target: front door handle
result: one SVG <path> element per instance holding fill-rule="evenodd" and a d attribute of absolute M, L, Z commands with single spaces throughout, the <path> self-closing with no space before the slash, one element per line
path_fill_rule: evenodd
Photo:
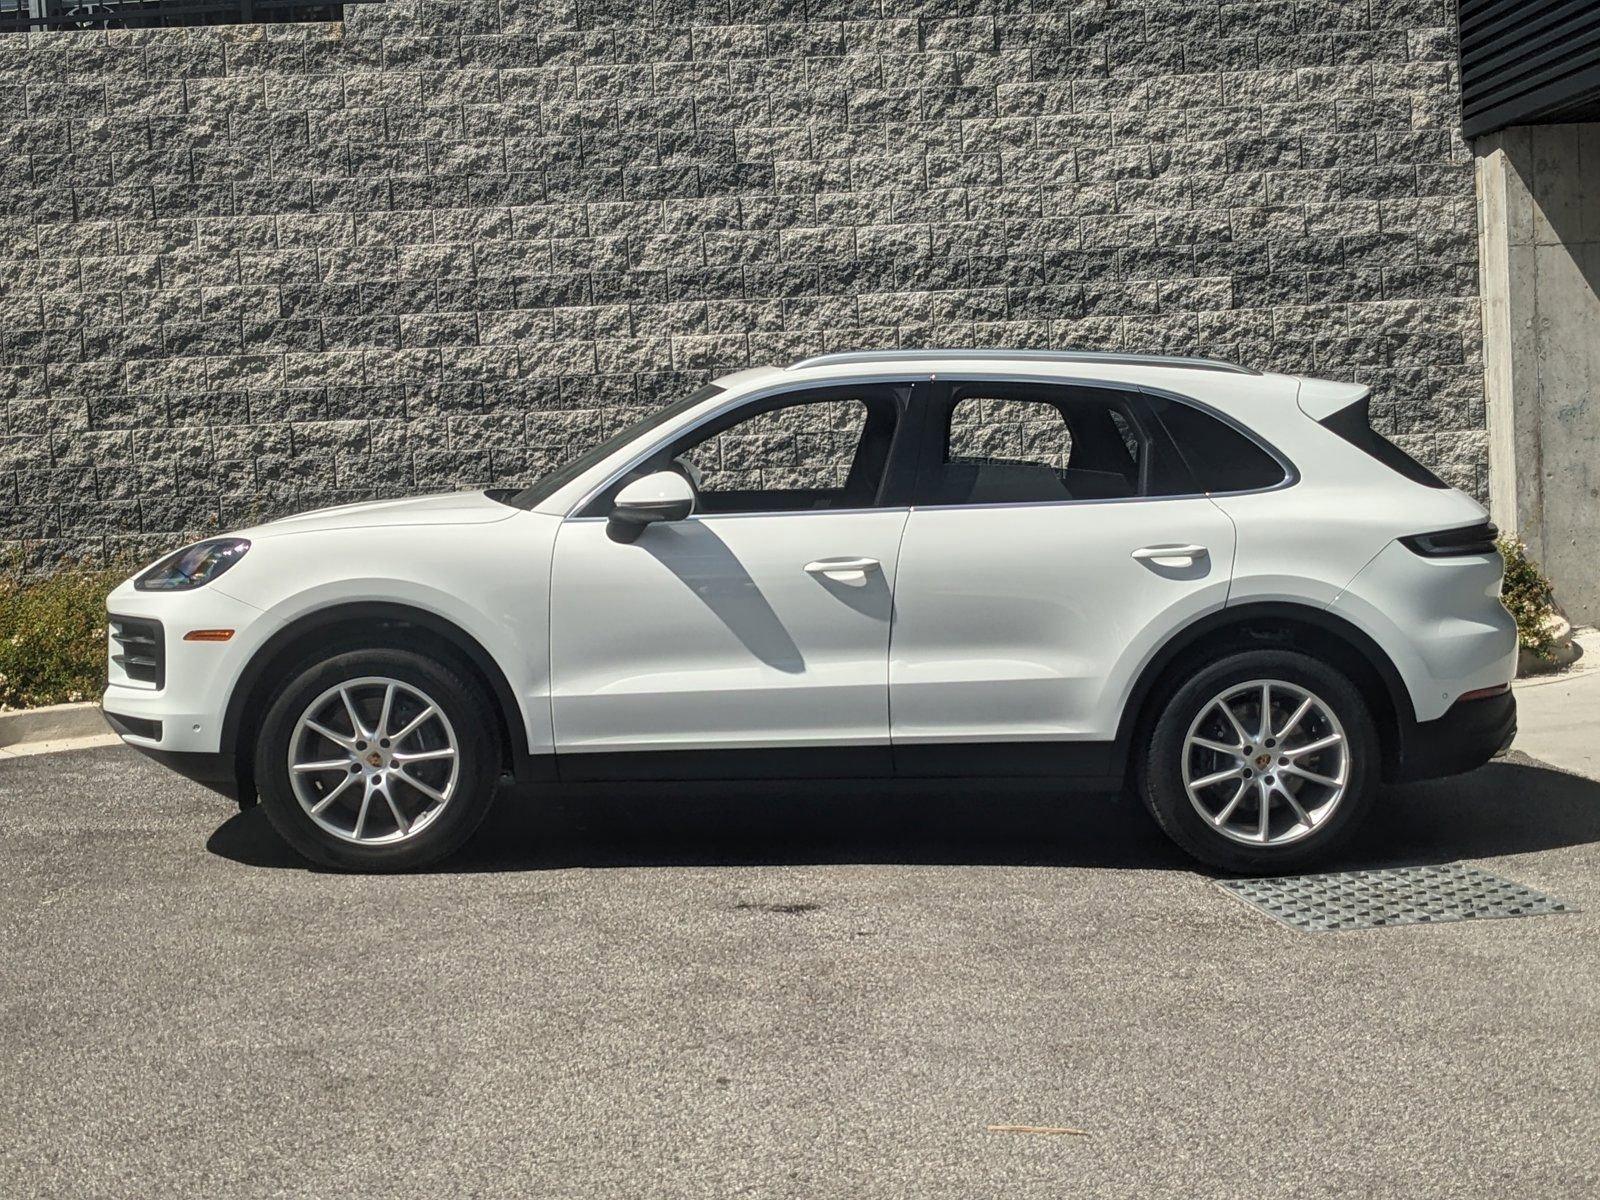
<path fill-rule="evenodd" d="M 864 578 L 866 572 L 881 569 L 881 562 L 872 558 L 844 558 L 816 560 L 807 564 L 804 568 L 806 572 L 815 575 L 823 575 L 844 580 L 858 580 Z"/>
<path fill-rule="evenodd" d="M 1161 562 L 1165 560 L 1186 560 L 1192 562 L 1208 554 L 1207 547 L 1194 544 L 1185 545 L 1159 545 L 1143 547 L 1132 551 L 1131 557 L 1136 560 Z"/>

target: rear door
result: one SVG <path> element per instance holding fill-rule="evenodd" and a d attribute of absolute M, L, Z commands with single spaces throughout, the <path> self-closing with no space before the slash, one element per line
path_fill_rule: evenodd
<path fill-rule="evenodd" d="M 1234 525 L 1196 486 L 1146 396 L 1127 388 L 969 378 L 944 382 L 932 396 L 925 423 L 916 493 L 901 549 L 890 663 L 891 725 L 898 769 L 918 761 L 910 749 L 932 743 L 1105 742 L 1114 737 L 1123 701 L 1140 667 L 1171 632 L 1226 602 L 1234 547 Z"/>

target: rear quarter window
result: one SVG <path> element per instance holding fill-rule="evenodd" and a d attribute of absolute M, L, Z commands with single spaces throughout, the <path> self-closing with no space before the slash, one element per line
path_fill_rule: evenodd
<path fill-rule="evenodd" d="M 1226 422 L 1189 404 L 1173 400 L 1158 401 L 1153 399 L 1160 420 L 1188 466 L 1199 488 L 1206 493 L 1225 493 L 1259 490 L 1278 486 L 1289 476 L 1284 464 L 1251 438 Z"/>

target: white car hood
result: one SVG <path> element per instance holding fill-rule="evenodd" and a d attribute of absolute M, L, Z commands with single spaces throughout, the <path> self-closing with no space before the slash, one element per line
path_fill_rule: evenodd
<path fill-rule="evenodd" d="M 351 504 L 316 510 L 283 518 L 240 532 L 251 539 L 274 537 L 294 533 L 383 526 L 485 524 L 507 519 L 520 510 L 492 499 L 482 492 L 459 491 L 433 495 Z"/>

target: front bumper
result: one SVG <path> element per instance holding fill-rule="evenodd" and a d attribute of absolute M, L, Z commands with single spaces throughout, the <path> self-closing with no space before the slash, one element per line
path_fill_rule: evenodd
<path fill-rule="evenodd" d="M 100 703 L 108 723 L 128 745 L 170 769 L 242 803 L 249 803 L 253 793 L 248 779 L 240 777 L 232 748 L 221 745 L 228 700 L 245 664 L 273 630 L 260 610 L 209 586 L 184 593 L 144 593 L 125 583 L 111 594 L 107 607 L 112 616 L 156 622 L 160 627 L 162 668 L 154 680 L 133 678 L 115 662 L 116 644 L 112 638 L 109 681 Z M 226 642 L 184 640 L 184 634 L 192 629 L 235 629 L 234 636 Z"/>
<path fill-rule="evenodd" d="M 109 644 L 108 684 L 102 699 L 102 708 L 123 740 L 140 749 L 206 754 L 222 751 L 221 734 L 228 699 L 245 663 L 272 630 L 260 610 L 207 586 L 188 593 L 144 593 L 125 583 L 111 594 L 107 604 L 112 619 L 133 618 L 155 624 L 159 631 L 161 669 L 155 679 L 131 677 L 116 661 L 117 646 L 114 637 Z M 184 640 L 191 629 L 235 629 L 234 637 L 224 642 Z"/>
<path fill-rule="evenodd" d="M 1394 759 L 1385 774 L 1390 782 L 1408 782 L 1458 774 L 1474 769 L 1509 747 L 1516 733 L 1516 696 L 1509 690 L 1499 695 L 1480 699 L 1456 701 L 1440 718 L 1426 722 L 1402 721 Z"/>

